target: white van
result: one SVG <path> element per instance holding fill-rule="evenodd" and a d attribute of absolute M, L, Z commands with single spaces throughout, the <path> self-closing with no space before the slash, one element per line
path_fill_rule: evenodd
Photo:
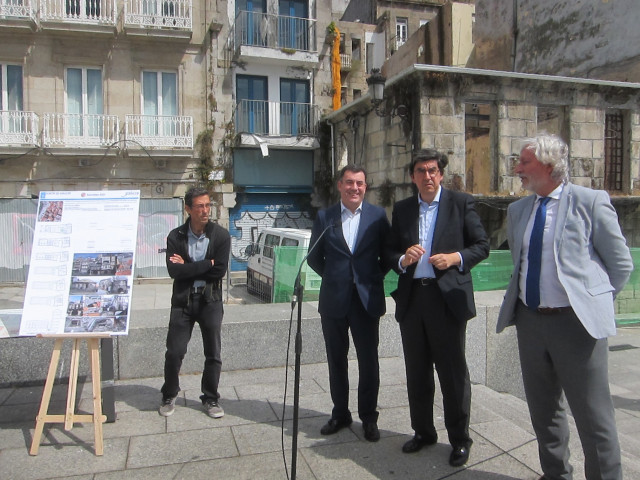
<path fill-rule="evenodd" d="M 249 293 L 256 294 L 266 301 L 273 302 L 274 286 L 274 246 L 304 247 L 305 254 L 309 245 L 311 230 L 288 228 L 265 228 L 260 233 L 257 241 L 246 248 L 246 252 L 248 256 L 247 273 L 247 288 Z"/>

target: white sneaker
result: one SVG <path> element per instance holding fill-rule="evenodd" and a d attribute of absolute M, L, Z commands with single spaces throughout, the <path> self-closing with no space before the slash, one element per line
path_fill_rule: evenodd
<path fill-rule="evenodd" d="M 172 398 L 164 398 L 162 403 L 157 412 L 162 416 L 167 417 L 173 414 L 175 410 L 175 404 L 177 396 Z"/>
<path fill-rule="evenodd" d="M 203 404 L 203 408 L 210 417 L 215 418 L 220 418 L 224 416 L 224 411 L 217 401 L 209 400 Z"/>

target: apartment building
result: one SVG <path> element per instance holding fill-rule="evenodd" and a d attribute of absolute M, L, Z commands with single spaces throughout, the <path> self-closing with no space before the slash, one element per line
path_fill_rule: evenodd
<path fill-rule="evenodd" d="M 0 263 L 0 281 L 24 278 L 28 266 L 36 198 L 42 190 L 140 189 L 142 198 L 136 271 L 138 276 L 165 275 L 162 254 L 166 233 L 182 219 L 181 198 L 188 187 L 200 183 L 210 188 L 214 202 L 213 217 L 233 233 L 231 270 L 242 271 L 246 265 L 245 247 L 267 226 L 310 227 L 314 209 L 330 201 L 335 171 L 347 158 L 334 158 L 334 144 L 347 140 L 331 137 L 331 131 L 321 119 L 332 111 L 332 69 L 340 68 L 342 106 L 367 94 L 366 77 L 395 53 L 400 41 L 422 22 L 429 22 L 446 1 L 365 2 L 325 0 L 0 0 L 0 167 L 0 221 L 5 232 L 12 232 L 8 254 Z M 339 67 L 332 67 L 333 24 L 341 31 Z M 405 31 L 401 26 L 403 17 L 408 19 Z M 363 4 L 369 13 L 360 16 Z"/>
<path fill-rule="evenodd" d="M 146 267 L 160 266 L 164 263 L 158 251 L 163 245 L 166 232 L 181 220 L 182 204 L 173 197 L 181 196 L 186 188 L 198 181 L 200 160 L 194 148 L 196 137 L 207 128 L 207 76 L 209 44 L 213 35 L 210 28 L 217 13 L 205 2 L 189 0 L 0 0 L 0 167 L 0 216 L 6 251 L 0 268 L 2 280 L 14 279 L 12 272 L 19 272 L 18 279 L 29 262 L 31 230 L 34 224 L 35 201 L 40 191 L 62 190 L 140 189 L 142 195 L 139 258 L 140 274 L 153 277 L 155 269 L 145 272 Z"/>

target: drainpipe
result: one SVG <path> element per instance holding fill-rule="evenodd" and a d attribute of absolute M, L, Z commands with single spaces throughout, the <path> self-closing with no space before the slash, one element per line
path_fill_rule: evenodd
<path fill-rule="evenodd" d="M 511 52 L 512 58 L 512 71 L 516 72 L 516 58 L 517 50 L 518 28 L 518 0 L 513 0 L 513 11 L 512 26 L 513 30 L 512 53 Z"/>
<path fill-rule="evenodd" d="M 333 123 L 329 122 L 328 122 L 330 126 L 330 137 L 331 149 L 330 147 L 331 155 L 331 178 L 333 179 L 335 176 L 335 156 L 334 135 L 334 129 L 335 127 Z"/>

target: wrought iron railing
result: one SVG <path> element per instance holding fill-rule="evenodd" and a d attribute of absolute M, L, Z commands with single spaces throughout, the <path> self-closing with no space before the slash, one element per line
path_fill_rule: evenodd
<path fill-rule="evenodd" d="M 273 136 L 282 135 L 292 136 L 305 135 L 316 135 L 319 115 L 317 106 L 308 103 L 278 102 L 259 100 L 240 100 L 237 105 L 235 115 L 236 121 L 236 132 L 241 133 L 250 133 Z"/>
<path fill-rule="evenodd" d="M 35 23 L 36 13 L 36 7 L 33 5 L 31 0 L 0 0 L 0 20 L 7 18 L 18 19 L 32 19 Z M 37 0 L 34 0 L 34 4 Z"/>
<path fill-rule="evenodd" d="M 189 116 L 163 116 L 141 115 L 126 115 L 125 124 L 125 136 L 126 140 L 143 147 L 168 147 L 193 148 L 193 118 Z"/>
<path fill-rule="evenodd" d="M 119 120 L 117 116 L 96 114 L 71 114 L 45 113 L 43 117 L 43 146 L 48 147 L 105 147 L 118 145 L 119 137 Z"/>
<path fill-rule="evenodd" d="M 159 28 L 188 30 L 192 30 L 192 0 L 125 0 L 124 7 L 124 20 L 125 26 L 135 26 L 145 28 Z"/>
<path fill-rule="evenodd" d="M 0 113 L 0 146 L 38 145 L 39 119 L 34 112 L 1 110 Z"/>
<path fill-rule="evenodd" d="M 257 46 L 281 49 L 287 49 L 303 51 L 316 51 L 316 20 L 312 19 L 245 11 L 240 11 L 236 17 L 233 29 L 234 49 L 242 45 Z"/>
<path fill-rule="evenodd" d="M 116 25 L 116 0 L 40 0 L 41 11 L 40 15 L 42 22 L 53 21 L 101 25 Z"/>

